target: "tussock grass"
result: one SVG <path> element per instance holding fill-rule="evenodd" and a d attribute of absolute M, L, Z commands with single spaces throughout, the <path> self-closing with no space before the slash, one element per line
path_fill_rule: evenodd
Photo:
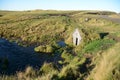
<path fill-rule="evenodd" d="M 119 55 L 120 51 L 119 49 L 120 47 L 120 43 L 117 43 L 116 45 L 106 51 L 101 54 L 103 55 L 99 57 L 101 57 L 100 60 L 93 71 L 92 70 L 91 75 L 89 79 L 87 80 L 119 80 L 120 79 L 119 75 L 120 77 L 120 61 L 119 63 L 120 57 L 120 53 Z"/>
<path fill-rule="evenodd" d="M 89 43 L 84 47 L 83 52 L 84 53 L 97 53 L 98 51 L 107 49 L 115 43 L 115 41 L 114 40 L 104 39 L 102 40 L 95 40 Z"/>
<path fill-rule="evenodd" d="M 51 53 L 55 53 L 52 55 L 57 55 L 61 56 L 62 60 L 61 59 L 58 63 L 60 68 L 56 67 L 56 64 L 52 63 L 44 63 L 39 70 L 36 70 L 31 67 L 26 68 L 26 70 L 21 72 L 18 72 L 14 75 L 9 76 L 5 75 L 0 76 L 0 80 L 81 80 L 86 79 L 87 76 L 89 80 L 118 80 L 120 79 L 119 74 L 120 76 L 120 62 L 119 64 L 120 57 L 119 53 L 120 43 L 119 43 L 114 46 L 115 42 L 114 39 L 119 39 L 120 33 L 119 34 L 120 28 L 120 24 L 112 22 L 112 21 L 105 19 L 99 16 L 102 15 L 107 15 L 111 16 L 116 17 L 116 14 L 114 12 L 98 11 L 93 11 L 95 12 L 89 11 L 57 11 L 45 10 L 47 11 L 41 10 L 35 10 L 33 11 L 23 11 L 19 12 L 5 11 L 0 11 L 0 37 L 5 38 L 11 41 L 15 41 L 20 45 L 25 45 L 27 46 L 32 45 L 37 46 L 33 49 L 37 52 Z M 78 46 L 74 46 L 72 42 L 72 34 L 76 27 L 77 28 L 78 28 L 82 37 L 82 40 L 80 45 Z M 99 33 L 106 33 L 106 32 L 113 37 L 107 36 L 103 39 L 101 39 Z M 89 54 L 93 56 L 93 57 L 97 56 L 98 59 L 89 62 L 87 61 L 89 57 Z M 66 45 L 65 47 L 61 47 L 56 43 L 60 41 L 64 41 Z M 95 67 L 92 71 L 91 67 L 90 63 L 95 65 Z M 4 61 L 5 64 L 8 64 L 8 61 Z M 87 59 L 84 55 L 85 53 L 88 57 Z M 0 58 L 0 65 L 2 60 Z M 98 57 L 97 53 L 100 53 Z M 89 72 L 91 72 L 90 75 L 89 74 L 88 76 Z M 94 52 L 96 55 L 93 55 Z M 87 70 L 83 70 L 81 69 L 86 69 Z M 61 64 L 59 64 L 60 61 Z"/>

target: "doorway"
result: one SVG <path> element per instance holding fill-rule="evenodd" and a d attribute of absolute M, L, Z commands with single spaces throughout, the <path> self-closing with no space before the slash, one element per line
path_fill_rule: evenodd
<path fill-rule="evenodd" d="M 78 38 L 76 38 L 76 45 L 78 45 Z"/>

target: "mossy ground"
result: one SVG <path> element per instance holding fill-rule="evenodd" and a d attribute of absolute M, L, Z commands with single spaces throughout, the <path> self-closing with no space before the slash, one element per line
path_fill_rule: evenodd
<path fill-rule="evenodd" d="M 117 54 L 119 50 L 118 48 L 111 47 L 114 46 L 119 47 L 118 45 L 116 46 L 115 44 L 118 44 L 120 40 L 120 24 L 117 22 L 101 17 L 101 15 L 107 15 L 111 17 L 112 18 L 116 18 L 117 14 L 113 12 L 101 11 L 55 11 L 45 10 L 47 11 L 40 10 L 36 10 L 34 11 L 23 11 L 19 12 L 13 11 L 0 11 L 0 37 L 8 39 L 10 41 L 14 41 L 20 45 L 23 46 L 35 46 L 34 50 L 37 52 L 48 53 L 52 55 L 60 55 L 62 59 L 59 61 L 55 63 L 47 63 L 45 62 L 39 70 L 34 69 L 31 67 L 26 68 L 26 70 L 22 72 L 17 72 L 16 74 L 12 75 L 4 75 L 0 76 L 0 80 L 32 80 L 36 79 L 41 80 L 83 80 L 90 79 L 97 80 L 96 75 L 102 80 L 104 79 L 105 80 L 110 79 L 115 80 L 120 79 L 119 76 L 120 72 L 118 60 L 119 60 L 119 55 Z M 73 31 L 77 28 L 78 28 L 82 37 L 81 45 L 77 46 L 76 46 L 72 44 L 72 35 Z M 60 42 L 58 41 L 64 41 L 66 45 L 66 46 L 62 47 L 56 43 Z M 110 67 L 109 66 L 110 71 L 106 65 L 109 61 L 112 58 L 110 66 L 114 64 L 114 68 Z M 108 55 L 109 51 L 110 48 L 114 53 L 116 53 L 111 56 Z M 103 33 L 108 33 L 108 35 L 102 35 L 102 39 L 100 33 L 105 34 Z M 101 75 L 103 71 L 103 73 L 108 76 Z M 108 74 L 106 74 L 110 72 L 115 72 L 112 74 L 113 73 Z M 6 61 L 5 62 L 5 64 L 9 64 Z M 101 53 L 103 57 L 100 57 Z M 99 68 L 101 71 L 99 74 Z M 1 63 L 1 58 L 0 60 L 0 65 Z M 107 63 L 104 63 L 105 60 Z M 102 66 L 104 69 L 101 68 Z M 108 52 L 105 51 L 108 50 Z M 112 54 L 111 51 L 110 54 Z"/>

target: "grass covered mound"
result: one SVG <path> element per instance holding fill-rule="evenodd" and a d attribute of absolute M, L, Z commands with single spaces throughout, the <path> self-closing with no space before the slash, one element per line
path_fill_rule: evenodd
<path fill-rule="evenodd" d="M 89 77 L 88 76 L 88 80 L 92 80 L 90 79 L 95 80 L 119 80 L 120 78 L 119 74 L 120 76 L 120 61 L 119 63 L 120 57 L 120 53 L 119 55 L 120 51 L 119 49 L 120 47 L 120 43 L 115 44 L 113 47 L 112 47 L 106 51 L 101 54 L 103 55 L 99 55 L 97 59 L 100 59 L 98 60 L 100 61 L 97 60 L 97 64 L 93 71 L 91 71 L 91 73 Z"/>
<path fill-rule="evenodd" d="M 119 54 L 120 28 L 120 24 L 114 20 L 117 18 L 115 17 L 117 14 L 113 12 L 101 11 L 55 11 L 45 10 L 47 11 L 41 10 L 36 10 L 32 11 L 0 11 L 0 37 L 3 38 L 10 40 L 8 41 L 13 41 L 17 43 L 22 46 L 34 46 L 34 51 L 39 53 L 38 54 L 44 53 L 50 54 L 50 56 L 58 55 L 61 59 L 59 61 L 55 60 L 52 62 L 44 62 L 44 63 L 40 68 L 36 70 L 29 66 L 23 71 L 19 71 L 15 73 L 17 74 L 11 75 L 4 75 L 0 76 L 0 80 L 28 80 L 32 79 L 39 80 L 92 80 L 100 80 L 98 79 L 104 80 L 108 80 L 110 79 L 115 80 L 119 80 L 119 56 L 118 52 Z M 72 40 L 72 35 L 73 31 L 77 28 L 78 28 L 81 36 L 82 38 L 80 45 L 77 46 L 73 45 Z M 3 61 L 4 60 L 0 59 L 0 64 L 4 65 Z M 104 15 L 109 17 L 105 18 L 104 19 Z M 5 60 L 5 64 L 9 65 Z M 61 43 L 62 41 L 62 45 L 60 45 Z M 109 65 L 111 66 L 106 66 Z"/>
<path fill-rule="evenodd" d="M 48 53 L 52 53 L 53 51 L 53 47 L 49 45 L 45 45 L 47 46 L 39 46 L 34 49 L 36 52 L 41 52 Z"/>

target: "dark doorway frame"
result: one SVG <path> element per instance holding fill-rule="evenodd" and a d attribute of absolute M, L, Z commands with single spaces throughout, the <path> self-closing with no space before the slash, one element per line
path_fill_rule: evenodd
<path fill-rule="evenodd" d="M 78 45 L 78 38 L 76 38 L 76 43 L 74 44 Z"/>

